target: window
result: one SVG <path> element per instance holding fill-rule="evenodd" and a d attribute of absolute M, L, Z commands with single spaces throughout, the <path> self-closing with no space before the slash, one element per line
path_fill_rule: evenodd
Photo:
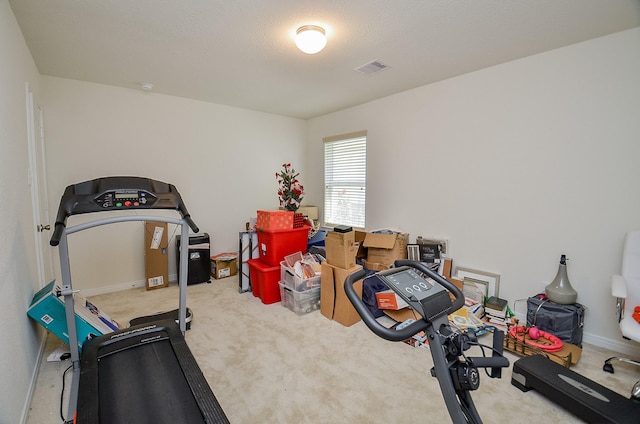
<path fill-rule="evenodd" d="M 365 229 L 366 181 L 366 131 L 324 138 L 324 166 L 325 180 L 324 203 L 324 220 L 326 225 L 344 225 Z"/>

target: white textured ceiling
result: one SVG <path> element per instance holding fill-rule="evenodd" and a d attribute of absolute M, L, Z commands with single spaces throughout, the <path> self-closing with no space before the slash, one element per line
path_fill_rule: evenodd
<path fill-rule="evenodd" d="M 10 0 L 10 4 L 41 74 L 138 89 L 138 82 L 153 82 L 155 92 L 299 118 L 311 118 L 451 77 L 634 27 L 640 26 L 640 0 L 225 0 Z M 307 55 L 297 50 L 292 39 L 296 28 L 305 24 L 319 24 L 327 29 L 328 46 L 317 55 Z M 374 60 L 382 61 L 390 67 L 372 75 L 363 75 L 353 69 Z"/>

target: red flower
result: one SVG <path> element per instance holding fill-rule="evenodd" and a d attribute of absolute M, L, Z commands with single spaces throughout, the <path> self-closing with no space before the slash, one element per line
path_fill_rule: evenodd
<path fill-rule="evenodd" d="M 283 169 L 278 173 L 276 173 L 276 178 L 279 185 L 278 193 L 280 206 L 291 211 L 296 211 L 299 207 L 304 195 L 304 187 L 302 186 L 297 178 L 300 175 L 292 168 L 290 163 L 283 163 Z"/>

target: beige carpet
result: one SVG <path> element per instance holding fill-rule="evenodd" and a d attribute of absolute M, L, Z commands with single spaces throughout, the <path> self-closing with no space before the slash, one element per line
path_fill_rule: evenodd
<path fill-rule="evenodd" d="M 191 330 L 186 333 L 187 342 L 231 423 L 451 423 L 436 380 L 428 374 L 433 362 L 428 350 L 381 340 L 361 322 L 348 328 L 327 319 L 317 311 L 299 316 L 279 304 L 265 305 L 250 293 L 238 293 L 236 276 L 188 287 L 188 303 L 194 314 Z M 504 370 L 502 379 L 491 379 L 482 373 L 480 390 L 472 393 L 484 423 L 535 423 L 540 422 L 575 423 L 580 421 L 534 391 L 523 393 L 510 384 L 511 368 Z M 178 291 L 176 286 L 152 291 L 136 289 L 92 297 L 91 301 L 123 325 L 134 317 L 177 308 Z M 62 373 L 69 363 L 43 361 L 27 422 L 31 424 L 60 423 L 59 408 Z M 613 352 L 585 344 L 582 357 L 574 370 L 627 397 L 633 383 L 640 378 L 640 369 L 617 363 L 614 375 L 601 371 L 602 363 Z M 49 335 L 45 354 L 61 345 L 58 339 Z M 483 336 L 481 342 L 491 344 L 490 336 Z M 512 364 L 518 357 L 507 354 Z"/>

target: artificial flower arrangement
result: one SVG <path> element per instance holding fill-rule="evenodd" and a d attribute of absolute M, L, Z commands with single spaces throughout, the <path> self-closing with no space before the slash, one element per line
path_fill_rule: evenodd
<path fill-rule="evenodd" d="M 276 173 L 276 178 L 279 185 L 278 193 L 279 201 L 279 206 L 287 210 L 295 212 L 300 207 L 304 194 L 304 188 L 298 179 L 299 173 L 297 173 L 290 163 L 283 163 L 283 169 L 278 173 Z"/>

